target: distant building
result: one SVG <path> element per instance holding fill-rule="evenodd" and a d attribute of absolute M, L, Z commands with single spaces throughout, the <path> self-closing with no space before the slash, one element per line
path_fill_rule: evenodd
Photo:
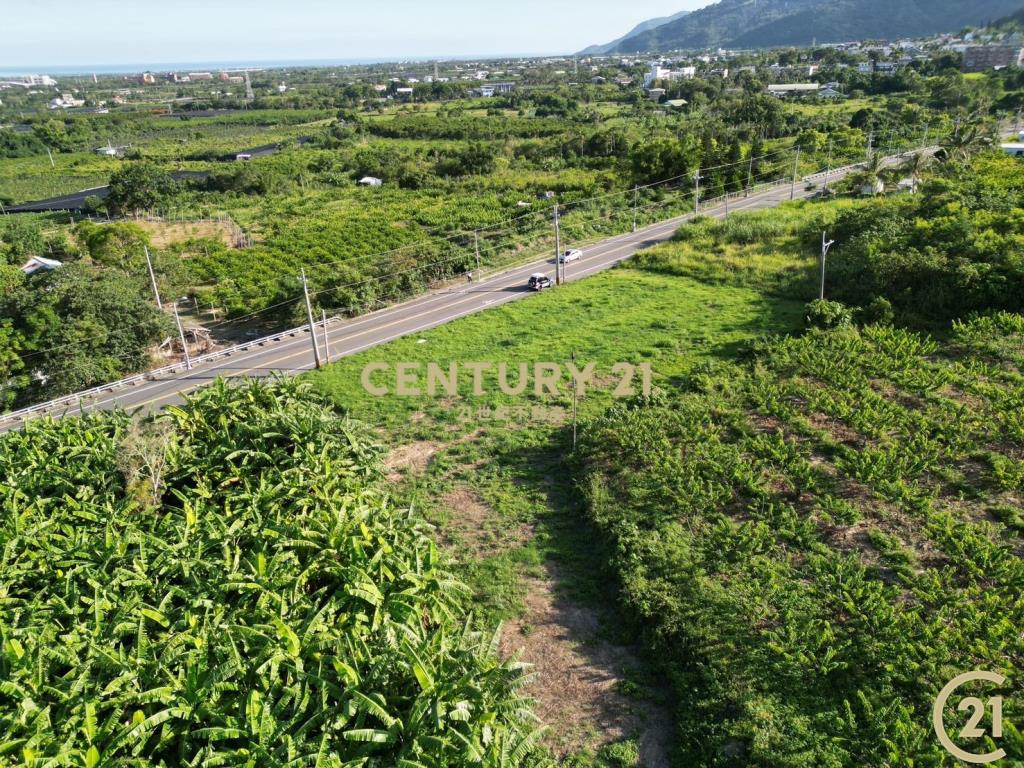
<path fill-rule="evenodd" d="M 1015 142 L 1013 143 L 1005 143 L 1001 145 L 1003 152 L 1012 156 L 1019 157 L 1024 157 L 1024 143 Z"/>
<path fill-rule="evenodd" d="M 510 82 L 498 83 L 483 85 L 477 90 L 480 96 L 489 98 L 497 94 L 503 94 L 510 93 L 515 89 L 515 84 Z"/>
<path fill-rule="evenodd" d="M 410 87 L 400 87 L 395 89 L 395 93 L 397 98 L 404 100 L 411 100 L 413 97 L 414 89 Z"/>
<path fill-rule="evenodd" d="M 42 271 L 51 271 L 62 267 L 62 262 L 55 260 L 36 256 L 31 258 L 20 268 L 24 274 L 29 275 Z"/>
<path fill-rule="evenodd" d="M 818 95 L 820 89 L 820 85 L 816 83 L 793 83 L 791 84 L 776 84 L 767 86 L 767 92 L 772 95 L 781 98 L 796 96 Z"/>
<path fill-rule="evenodd" d="M 651 88 L 647 90 L 647 96 L 651 101 L 659 102 L 666 94 L 666 90 L 662 88 Z"/>
<path fill-rule="evenodd" d="M 214 78 L 213 74 L 209 72 L 195 72 L 187 74 L 187 76 L 191 82 L 200 81 L 212 81 Z"/>
<path fill-rule="evenodd" d="M 61 96 L 50 101 L 48 106 L 50 110 L 77 108 L 84 105 L 84 100 L 74 98 L 71 94 L 62 94 Z"/>
<path fill-rule="evenodd" d="M 651 86 L 654 82 L 662 80 L 667 80 L 671 71 L 667 68 L 663 67 L 659 64 L 652 64 L 649 72 L 645 73 L 644 78 L 644 87 L 647 88 Z"/>
<path fill-rule="evenodd" d="M 379 187 L 383 185 L 383 180 L 379 178 L 370 176 L 362 177 L 358 182 L 359 185 L 371 187 Z"/>
<path fill-rule="evenodd" d="M 665 106 L 675 109 L 680 109 L 686 106 L 689 103 L 683 99 L 671 99 L 664 102 Z"/>
<path fill-rule="evenodd" d="M 838 99 L 845 98 L 845 95 L 835 88 L 826 86 L 820 89 L 817 94 L 819 97 L 827 99 Z"/>
<path fill-rule="evenodd" d="M 43 75 L 29 74 L 30 75 L 16 76 L 3 81 L 4 83 L 28 88 L 38 86 L 55 86 L 58 84 L 56 80 L 47 75 Z"/>
<path fill-rule="evenodd" d="M 151 85 L 156 83 L 156 77 L 152 72 L 147 72 L 142 75 L 141 80 L 143 84 Z"/>
<path fill-rule="evenodd" d="M 1014 66 L 1020 67 L 1024 61 L 1024 50 L 1018 45 L 989 45 L 985 46 L 969 46 L 964 49 L 963 56 L 962 71 L 966 73 L 982 72 Z"/>

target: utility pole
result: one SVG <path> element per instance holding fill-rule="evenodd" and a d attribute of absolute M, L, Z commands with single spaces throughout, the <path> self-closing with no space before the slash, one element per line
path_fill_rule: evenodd
<path fill-rule="evenodd" d="M 553 207 L 555 242 L 555 261 L 556 285 L 561 285 L 561 272 L 560 268 L 561 252 L 560 220 L 559 217 L 559 207 L 556 202 Z"/>
<path fill-rule="evenodd" d="M 795 199 L 796 186 L 799 170 L 799 163 L 801 151 L 800 147 L 797 147 L 795 156 L 793 176 L 791 186 L 791 200 Z"/>
<path fill-rule="evenodd" d="M 188 348 L 188 347 L 178 311 L 177 300 L 173 301 L 173 310 L 186 363 L 187 370 L 192 370 L 192 365 Z"/>
<path fill-rule="evenodd" d="M 474 231 L 474 246 L 476 262 L 477 276 L 478 283 L 482 279 L 481 274 L 481 260 L 479 246 L 478 232 Z"/>
<path fill-rule="evenodd" d="M 874 134 L 873 129 L 869 131 L 866 152 L 866 160 L 870 160 L 872 152 L 873 144 L 873 137 Z"/>
<path fill-rule="evenodd" d="M 638 187 L 636 184 L 634 188 L 633 205 L 633 209 L 632 232 L 636 233 L 637 229 L 637 216 L 638 194 Z"/>
<path fill-rule="evenodd" d="M 724 195 L 725 209 L 725 219 L 729 218 L 730 211 L 729 206 L 729 198 L 730 194 L 727 188 Z"/>
<path fill-rule="evenodd" d="M 923 147 L 926 148 L 928 147 L 928 141 L 930 130 L 930 122 L 926 124 L 923 141 Z"/>
<path fill-rule="evenodd" d="M 308 288 L 308 284 L 304 268 L 301 268 L 301 278 L 303 289 L 310 335 L 314 353 L 315 367 L 318 369 L 322 367 L 322 363 L 314 325 L 312 310 Z"/>
<path fill-rule="evenodd" d="M 827 253 L 835 241 L 833 240 L 827 240 L 827 235 L 823 230 L 822 235 L 821 264 L 821 273 L 819 297 L 820 300 L 824 300 L 825 292 L 825 274 Z"/>
<path fill-rule="evenodd" d="M 694 214 L 696 217 L 699 213 L 700 187 L 699 189 L 700 175 L 698 170 L 694 175 L 695 188 L 694 197 Z"/>
<path fill-rule="evenodd" d="M 150 277 L 151 283 L 158 309 L 162 309 L 162 304 L 158 289 L 156 278 L 151 261 L 150 254 L 148 250 L 148 246 L 144 245 L 144 249 L 148 271 Z"/>
<path fill-rule="evenodd" d="M 832 155 L 833 149 L 833 141 L 831 137 L 829 140 L 828 149 L 827 166 L 823 186 L 823 192 L 828 193 L 828 183 L 831 170 Z"/>
<path fill-rule="evenodd" d="M 751 150 L 748 167 L 748 177 L 747 182 L 746 197 L 749 197 L 752 189 L 753 183 L 753 173 L 752 175 L 754 158 L 753 153 L 751 148 Z"/>
<path fill-rule="evenodd" d="M 329 341 L 328 330 L 328 324 L 326 310 L 322 308 L 322 318 L 324 341 L 324 360 L 325 364 L 329 364 L 330 362 Z"/>

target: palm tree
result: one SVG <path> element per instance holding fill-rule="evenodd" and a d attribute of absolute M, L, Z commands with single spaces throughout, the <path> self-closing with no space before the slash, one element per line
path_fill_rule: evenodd
<path fill-rule="evenodd" d="M 930 155 L 924 152 L 916 152 L 908 157 L 901 167 L 902 172 L 908 175 L 911 182 L 911 192 L 916 193 L 921 178 L 924 172 L 931 166 L 933 159 Z"/>
<path fill-rule="evenodd" d="M 975 123 L 965 129 L 961 129 L 955 132 L 942 143 L 941 148 L 937 154 L 945 163 L 963 163 L 968 161 L 975 155 L 993 145 L 993 140 L 991 128 Z"/>
<path fill-rule="evenodd" d="M 878 194 L 878 185 L 881 180 L 884 169 L 884 158 L 882 154 L 876 151 L 871 153 L 866 162 L 862 165 L 861 170 L 851 177 L 854 188 L 861 187 L 862 193 L 874 195 Z M 863 190 L 870 190 L 870 192 L 863 192 Z"/>

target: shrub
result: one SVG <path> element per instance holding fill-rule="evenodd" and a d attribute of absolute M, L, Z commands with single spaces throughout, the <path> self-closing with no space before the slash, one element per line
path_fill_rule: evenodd
<path fill-rule="evenodd" d="M 421 524 L 410 512 L 391 507 L 375 485 L 378 451 L 361 425 L 338 418 L 296 381 L 236 388 L 221 381 L 154 422 L 134 423 L 125 413 L 36 423 L 0 439 L 0 476 L 19 478 L 17 485 L 0 483 L 0 730 L 4 749 L 32 766 L 207 765 L 436 766 L 527 764 L 538 734 L 515 690 L 523 680 L 519 667 L 497 661 L 493 640 L 471 630 L 464 609 L 465 588 L 454 581 Z"/>
<path fill-rule="evenodd" d="M 852 324 L 853 312 L 840 302 L 816 299 L 805 306 L 805 319 L 807 327 L 826 328 L 832 328 L 848 326 Z"/>

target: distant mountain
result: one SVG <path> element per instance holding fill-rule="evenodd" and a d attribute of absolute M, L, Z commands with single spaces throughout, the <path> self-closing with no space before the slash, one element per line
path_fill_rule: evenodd
<path fill-rule="evenodd" d="M 957 31 L 965 26 L 977 26 L 1008 15 L 1021 8 L 1024 0 L 722 0 L 717 3 L 648 29 L 628 34 L 608 47 L 601 53 L 628 53 L 680 49 L 772 47 L 790 45 L 808 45 L 814 42 L 837 42 L 864 39 L 885 39 Z"/>
<path fill-rule="evenodd" d="M 636 36 L 677 20 L 689 14 L 689 11 L 682 11 L 670 16 L 654 18 L 640 23 L 631 30 L 625 35 L 609 43 L 602 45 L 594 45 L 587 48 L 580 52 L 580 55 L 601 55 L 615 50 L 618 45 L 628 38 Z"/>

